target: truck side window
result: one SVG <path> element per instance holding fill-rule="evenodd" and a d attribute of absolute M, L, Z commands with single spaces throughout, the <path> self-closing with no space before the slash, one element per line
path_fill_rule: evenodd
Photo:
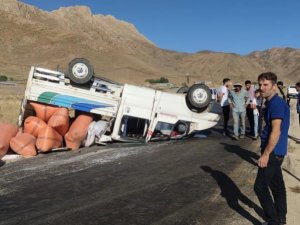
<path fill-rule="evenodd" d="M 156 137 L 164 135 L 170 136 L 171 133 L 173 129 L 174 124 L 167 123 L 165 122 L 161 122 L 159 121 L 156 126 L 154 131 L 153 136 Z"/>

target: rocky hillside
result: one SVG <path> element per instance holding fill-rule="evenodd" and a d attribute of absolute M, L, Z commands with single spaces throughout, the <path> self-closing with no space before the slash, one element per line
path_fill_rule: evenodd
<path fill-rule="evenodd" d="M 66 70 L 67 62 L 76 57 L 84 57 L 90 60 L 94 66 L 97 74 L 122 82 L 137 83 L 143 83 L 145 79 L 167 77 L 170 81 L 179 85 L 187 81 L 191 83 L 198 80 L 211 80 L 214 85 L 218 85 L 224 76 L 228 76 L 239 82 L 248 79 L 255 80 L 257 75 L 261 72 L 271 70 L 277 73 L 281 79 L 287 82 L 293 82 L 300 79 L 300 53 L 300 49 L 280 48 L 272 49 L 262 52 L 254 52 L 246 56 L 212 52 L 199 52 L 195 54 L 189 54 L 161 49 L 137 31 L 134 25 L 118 20 L 110 15 L 93 15 L 88 7 L 78 6 L 63 8 L 50 12 L 44 11 L 32 6 L 13 0 L 0 0 L 0 28 L 1 32 L 0 41 L 0 74 L 4 74 L 19 80 L 26 79 L 30 64 L 56 69 Z"/>
<path fill-rule="evenodd" d="M 275 48 L 261 52 L 256 51 L 248 55 L 249 59 L 250 58 L 261 66 L 263 70 L 268 71 L 273 71 L 280 75 L 283 79 L 291 81 L 299 81 L 300 79 L 300 49 L 286 48 Z"/>

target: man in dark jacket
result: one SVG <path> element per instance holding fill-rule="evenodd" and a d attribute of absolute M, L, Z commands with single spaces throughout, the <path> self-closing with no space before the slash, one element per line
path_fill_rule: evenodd
<path fill-rule="evenodd" d="M 283 85 L 283 82 L 282 81 L 278 81 L 277 84 L 277 88 L 278 88 L 277 92 L 278 96 L 284 99 L 285 101 L 287 98 L 287 96 L 286 91 Z"/>
<path fill-rule="evenodd" d="M 297 105 L 297 112 L 299 116 L 299 126 L 300 124 L 300 82 L 297 82 L 296 84 L 296 88 L 298 92 Z"/>
<path fill-rule="evenodd" d="M 245 83 L 245 89 L 248 93 L 249 99 L 249 101 L 246 108 L 246 114 L 249 122 L 250 128 L 250 135 L 253 136 L 254 136 L 254 118 L 252 102 L 255 96 L 254 91 L 255 93 L 255 90 L 250 80 L 246 80 Z"/>

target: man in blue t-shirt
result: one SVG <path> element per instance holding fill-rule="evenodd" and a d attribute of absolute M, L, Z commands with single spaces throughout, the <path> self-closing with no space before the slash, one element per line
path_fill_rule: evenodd
<path fill-rule="evenodd" d="M 267 73 L 263 73 L 258 76 L 258 80 L 262 95 L 266 100 L 264 112 L 265 127 L 264 128 L 261 137 L 261 155 L 258 161 L 258 170 L 254 188 L 256 194 L 264 211 L 267 220 L 268 221 L 262 224 L 277 225 L 286 224 L 287 205 L 286 198 L 286 191 L 281 168 L 284 157 L 287 153 L 288 132 L 290 121 L 290 111 L 286 102 L 276 94 L 277 86 L 276 88 L 277 77 L 274 73 L 268 72 Z M 271 195 L 269 189 L 272 191 L 273 199 Z"/>

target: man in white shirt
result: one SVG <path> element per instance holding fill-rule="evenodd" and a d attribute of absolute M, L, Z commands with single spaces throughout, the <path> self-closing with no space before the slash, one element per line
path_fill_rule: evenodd
<path fill-rule="evenodd" d="M 223 81 L 223 86 L 220 87 L 218 91 L 217 99 L 220 104 L 222 108 L 224 120 L 223 132 L 223 136 L 228 135 L 229 133 L 227 128 L 228 126 L 229 117 L 230 113 L 230 106 L 228 100 L 228 90 L 231 85 L 232 84 L 230 79 L 228 78 L 224 78 Z"/>

